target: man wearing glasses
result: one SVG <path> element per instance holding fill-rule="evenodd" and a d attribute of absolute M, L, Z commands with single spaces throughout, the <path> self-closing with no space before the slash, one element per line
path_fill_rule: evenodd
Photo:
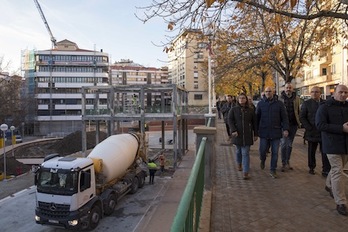
<path fill-rule="evenodd" d="M 280 139 L 288 136 L 289 124 L 287 115 L 286 110 L 284 104 L 275 97 L 274 96 L 274 90 L 270 87 L 266 87 L 264 91 L 265 95 L 262 100 L 258 103 L 256 111 L 258 126 L 260 141 L 259 149 L 261 162 L 260 165 L 261 169 L 265 169 L 265 164 L 267 149 L 271 146 L 271 155 L 270 176 L 273 178 L 277 178 L 277 173 L 276 173 L 278 158 L 278 154 Z"/>
<path fill-rule="evenodd" d="M 331 167 L 328 159 L 326 154 L 322 152 L 322 146 L 321 133 L 317 128 L 315 124 L 315 116 L 320 104 L 321 104 L 325 101 L 321 97 L 321 91 L 318 86 L 314 86 L 311 90 L 311 98 L 307 100 L 302 104 L 301 109 L 300 116 L 300 120 L 305 129 L 304 137 L 308 142 L 308 160 L 309 174 L 315 175 L 316 159 L 316 151 L 319 143 L 322 160 L 322 176 L 327 177 Z"/>

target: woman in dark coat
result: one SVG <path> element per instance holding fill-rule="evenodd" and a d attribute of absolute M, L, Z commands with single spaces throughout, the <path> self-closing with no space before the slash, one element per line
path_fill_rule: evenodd
<path fill-rule="evenodd" d="M 247 96 L 243 92 L 238 96 L 238 100 L 236 106 L 231 109 L 228 116 L 228 121 L 233 139 L 233 142 L 236 146 L 236 157 L 239 171 L 243 171 L 243 178 L 248 179 L 249 177 L 250 159 L 249 155 L 250 147 L 257 139 L 258 134 L 257 133 L 256 117 L 254 109 L 250 107 Z"/>

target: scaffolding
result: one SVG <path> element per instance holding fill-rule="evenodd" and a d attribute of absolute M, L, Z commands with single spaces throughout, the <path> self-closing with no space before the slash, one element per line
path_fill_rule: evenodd
<path fill-rule="evenodd" d="M 140 133 L 145 133 L 146 122 L 161 121 L 161 136 L 162 149 L 165 149 L 165 122 L 171 122 L 173 129 L 173 165 L 176 169 L 177 163 L 188 149 L 188 119 L 204 119 L 204 113 L 189 113 L 187 104 L 188 100 L 188 91 L 174 84 L 158 85 L 153 85 L 130 85 L 108 86 L 90 86 L 82 88 L 82 122 L 84 130 L 82 132 L 82 152 L 86 154 L 87 145 L 86 132 L 86 126 L 90 121 L 94 121 L 96 132 L 96 145 L 99 141 L 100 124 L 105 122 L 108 136 L 118 133 L 121 122 L 135 122 Z M 86 99 L 94 98 L 93 103 L 86 100 Z M 101 102 L 100 99 L 107 99 L 106 102 Z"/>

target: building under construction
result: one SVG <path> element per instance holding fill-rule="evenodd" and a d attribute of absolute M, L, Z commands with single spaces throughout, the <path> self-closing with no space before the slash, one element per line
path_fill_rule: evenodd
<path fill-rule="evenodd" d="M 118 132 L 122 122 L 135 121 L 140 132 L 145 132 L 145 125 L 154 121 L 161 122 L 162 140 L 162 149 L 165 149 L 165 123 L 172 124 L 173 138 L 174 166 L 188 148 L 188 121 L 191 119 L 204 119 L 204 115 L 207 111 L 201 108 L 198 110 L 189 109 L 187 102 L 188 91 L 173 84 L 168 84 L 164 85 L 141 85 L 107 86 L 91 86 L 82 88 L 82 120 L 83 128 L 87 128 L 91 121 L 94 125 L 97 132 L 97 140 L 101 125 L 105 124 L 108 135 L 114 134 Z M 83 152 L 85 152 L 87 147 L 86 140 L 86 130 L 82 130 L 83 136 L 82 141 Z M 101 104 L 101 99 L 107 99 L 106 104 Z M 151 96 L 155 94 L 160 97 L 156 100 Z M 94 99 L 92 104 L 86 100 Z M 198 112 L 200 110 L 205 112 Z"/>

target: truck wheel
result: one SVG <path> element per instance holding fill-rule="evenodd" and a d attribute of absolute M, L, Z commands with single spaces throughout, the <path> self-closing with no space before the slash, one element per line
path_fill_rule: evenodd
<path fill-rule="evenodd" d="M 92 209 L 90 213 L 89 225 L 89 229 L 93 230 L 94 229 L 97 227 L 101 218 L 101 210 L 99 206 L 97 205 L 95 205 Z"/>
<path fill-rule="evenodd" d="M 116 206 L 116 202 L 117 203 L 115 194 L 110 194 L 106 200 L 105 205 L 104 215 L 105 214 L 107 216 L 111 215 L 113 213 Z"/>
<path fill-rule="evenodd" d="M 139 188 L 142 188 L 144 186 L 145 182 L 145 175 L 142 173 L 138 175 L 139 181 Z"/>
<path fill-rule="evenodd" d="M 133 194 L 137 192 L 139 185 L 139 181 L 138 177 L 134 177 L 132 183 L 130 193 Z"/>

